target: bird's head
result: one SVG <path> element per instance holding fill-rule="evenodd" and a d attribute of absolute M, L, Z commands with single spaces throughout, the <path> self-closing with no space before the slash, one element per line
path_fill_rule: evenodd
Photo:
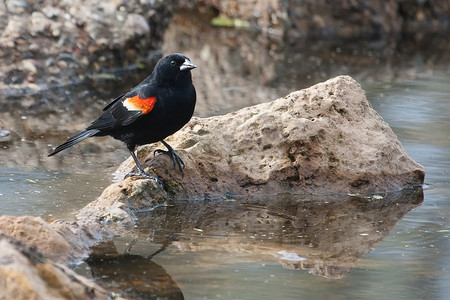
<path fill-rule="evenodd" d="M 159 84 L 191 84 L 191 70 L 197 67 L 191 62 L 189 58 L 182 54 L 176 53 L 175 54 L 171 54 L 164 57 L 159 60 L 155 67 L 155 78 Z"/>

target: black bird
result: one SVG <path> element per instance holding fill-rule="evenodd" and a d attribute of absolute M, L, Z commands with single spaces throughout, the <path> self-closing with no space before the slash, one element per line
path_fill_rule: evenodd
<path fill-rule="evenodd" d="M 137 146 L 161 141 L 168 150 L 157 149 L 154 153 L 164 153 L 170 156 L 174 166 L 177 165 L 183 176 L 184 162 L 173 149 L 164 139 L 182 128 L 192 117 L 196 102 L 196 92 L 192 82 L 191 70 L 197 67 L 185 55 L 176 53 L 168 55 L 159 60 L 151 74 L 128 93 L 123 94 L 115 99 L 103 109 L 103 113 L 84 130 L 75 135 L 56 148 L 49 156 L 51 156 L 92 136 L 111 136 L 125 143 L 135 162 L 139 173 L 128 173 L 125 177 L 139 175 L 154 179 L 161 184 L 159 179 L 144 171 L 134 152 Z"/>

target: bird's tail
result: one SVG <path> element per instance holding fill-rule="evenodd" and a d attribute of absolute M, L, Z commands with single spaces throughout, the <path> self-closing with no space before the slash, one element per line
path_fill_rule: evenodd
<path fill-rule="evenodd" d="M 97 129 L 92 129 L 88 130 L 84 130 L 75 135 L 62 144 L 56 147 L 54 151 L 47 156 L 52 156 L 63 150 L 68 148 L 88 138 L 93 136 L 99 132 L 99 130 Z"/>

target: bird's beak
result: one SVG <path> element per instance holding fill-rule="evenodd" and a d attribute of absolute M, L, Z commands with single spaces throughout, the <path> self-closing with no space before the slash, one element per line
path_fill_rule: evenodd
<path fill-rule="evenodd" d="M 189 70 L 196 68 L 196 65 L 192 64 L 189 59 L 186 59 L 182 65 L 180 67 L 180 71 L 184 71 Z"/>

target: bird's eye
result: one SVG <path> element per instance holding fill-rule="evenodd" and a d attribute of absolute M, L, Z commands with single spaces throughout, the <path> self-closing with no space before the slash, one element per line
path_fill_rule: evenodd
<path fill-rule="evenodd" d="M 176 66 L 176 62 L 175 61 L 171 61 L 170 63 L 172 66 Z"/>

